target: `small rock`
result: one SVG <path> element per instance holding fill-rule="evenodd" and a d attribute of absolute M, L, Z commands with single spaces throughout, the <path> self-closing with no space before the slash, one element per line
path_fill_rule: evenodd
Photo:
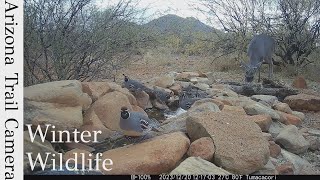
<path fill-rule="evenodd" d="M 208 78 L 196 77 L 191 77 L 190 80 L 190 82 L 194 84 L 201 83 L 206 84 L 210 84 L 210 83 Z"/>
<path fill-rule="evenodd" d="M 287 125 L 291 124 L 294 125 L 298 126 L 301 125 L 302 122 L 300 118 L 291 114 L 286 113 L 284 112 L 278 111 L 276 112 L 280 115 L 280 119 L 279 121 Z"/>
<path fill-rule="evenodd" d="M 286 163 L 282 164 L 276 167 L 276 169 L 280 176 L 281 175 L 294 175 L 294 168 L 292 164 L 293 163 Z"/>
<path fill-rule="evenodd" d="M 220 110 L 218 106 L 214 103 L 210 102 L 204 102 L 206 103 L 202 103 L 198 105 L 192 105 L 190 109 L 188 110 L 188 114 L 190 114 L 200 112 L 209 112 L 207 111 L 216 112 L 220 112 Z"/>
<path fill-rule="evenodd" d="M 227 88 L 220 89 L 214 88 L 209 88 L 211 89 L 207 89 L 206 92 L 207 93 L 211 96 L 215 96 L 220 97 L 218 96 L 232 97 L 236 97 L 234 98 L 238 97 L 238 94 L 231 90 Z"/>
<path fill-rule="evenodd" d="M 283 128 L 287 126 L 286 125 L 280 122 L 276 121 L 272 121 L 272 122 L 269 128 L 269 132 L 272 136 L 273 138 L 277 137 L 280 132 L 280 130 L 281 132 Z"/>
<path fill-rule="evenodd" d="M 246 105 L 243 107 L 247 114 L 250 115 L 257 115 L 261 114 L 270 115 L 272 119 L 276 120 L 280 120 L 280 117 L 278 113 L 274 110 L 266 106 L 261 104 L 262 103 L 257 103 L 253 104 L 250 104 Z"/>
<path fill-rule="evenodd" d="M 136 99 L 137 103 L 137 105 L 143 109 L 147 109 L 152 108 L 152 105 L 150 101 L 149 96 L 145 91 L 136 91 L 132 93 Z"/>
<path fill-rule="evenodd" d="M 242 107 L 246 106 L 250 104 L 254 104 L 257 103 L 250 98 L 245 96 L 235 97 L 221 96 L 216 97 L 214 98 L 217 99 L 225 103 L 225 102 L 229 104 L 230 105 L 234 106 L 238 106 Z"/>
<path fill-rule="evenodd" d="M 278 98 L 276 96 L 266 95 L 255 95 L 251 96 L 251 99 L 255 101 L 259 102 L 261 101 L 266 103 L 270 105 L 268 106 L 271 106 L 278 101 Z"/>
<path fill-rule="evenodd" d="M 207 103 L 208 102 L 216 104 L 219 108 L 221 111 L 224 107 L 224 104 L 220 101 L 216 99 L 206 98 L 202 99 L 201 99 L 194 102 L 193 106 L 198 106 L 204 103 Z"/>
<path fill-rule="evenodd" d="M 294 80 L 292 84 L 292 87 L 304 89 L 307 89 L 308 88 L 307 85 L 305 78 L 302 76 L 297 76 Z"/>
<path fill-rule="evenodd" d="M 253 175 L 277 175 L 278 173 L 275 167 L 271 161 L 270 159 L 267 164 L 261 169 L 258 171 L 253 173 Z"/>
<path fill-rule="evenodd" d="M 165 75 L 165 76 L 160 77 L 156 79 L 155 84 L 156 86 L 164 88 L 167 88 L 173 85 L 174 83 L 174 77 L 169 75 Z"/>
<path fill-rule="evenodd" d="M 182 88 L 185 89 L 193 84 L 189 82 L 180 81 L 176 81 L 177 84 L 181 85 Z"/>
<path fill-rule="evenodd" d="M 218 167 L 214 164 L 202 159 L 203 158 L 197 157 L 190 157 L 185 160 L 177 167 L 172 171 L 171 172 L 170 174 L 178 174 L 197 175 L 202 175 L 206 174 L 206 175 L 210 174 L 219 175 L 230 175 L 231 173 L 219 167 Z"/>
<path fill-rule="evenodd" d="M 297 127 L 293 125 L 288 125 L 283 129 L 275 139 L 277 143 L 282 145 L 284 148 L 293 153 L 298 154 L 305 152 L 309 147 L 310 146 L 308 142 L 305 139 L 299 132 Z"/>
<path fill-rule="evenodd" d="M 164 130 L 159 133 L 154 133 L 157 135 L 167 134 L 169 133 L 176 132 L 180 131 L 186 133 L 186 123 L 187 113 L 185 113 L 180 115 L 169 119 L 165 121 L 161 124 L 160 128 Z"/>
<path fill-rule="evenodd" d="M 306 140 L 308 141 L 310 145 L 309 149 L 313 151 L 320 150 L 320 138 L 315 136 L 306 136 Z"/>
<path fill-rule="evenodd" d="M 190 141 L 183 132 L 176 132 L 155 137 L 144 142 L 138 144 L 130 145 L 114 149 L 104 152 L 101 159 L 112 159 L 113 163 L 111 171 L 106 171 L 102 168 L 103 174 L 119 174 L 123 175 L 138 174 L 144 174 L 157 175 L 163 173 L 167 173 L 175 167 L 177 163 L 181 160 L 183 156 L 187 151 L 190 145 Z M 102 161 L 99 162 L 99 167 L 103 166 L 102 165 Z"/>
<path fill-rule="evenodd" d="M 305 118 L 305 114 L 301 112 L 296 111 L 292 111 L 292 115 L 294 115 L 301 119 L 303 121 Z"/>
<path fill-rule="evenodd" d="M 299 95 L 295 95 L 287 96 L 283 101 L 289 105 L 291 109 L 298 111 L 304 110 L 311 111 L 320 111 L 320 97 L 314 95 L 302 94 L 297 94 Z"/>
<path fill-rule="evenodd" d="M 183 73 L 178 73 L 176 77 L 175 76 L 175 80 L 182 81 L 190 82 L 190 79 L 194 77 L 199 77 L 199 73 L 193 72 L 181 72 Z"/>
<path fill-rule="evenodd" d="M 320 130 L 313 129 L 309 129 L 308 132 L 310 135 L 320 137 Z"/>
<path fill-rule="evenodd" d="M 199 139 L 198 139 L 191 143 L 191 144 L 187 153 L 189 157 L 199 157 L 203 159 L 208 161 L 212 161 L 212 160 L 215 150 L 214 146 L 213 141 L 210 137 L 204 137 Z"/>
<path fill-rule="evenodd" d="M 269 141 L 269 145 L 270 155 L 271 157 L 276 158 L 281 154 L 281 147 L 273 141 Z"/>
<path fill-rule="evenodd" d="M 170 90 L 174 92 L 175 95 L 179 95 L 182 91 L 182 87 L 179 83 L 175 83 L 175 84 L 172 85 L 174 86 L 169 87 Z"/>
<path fill-rule="evenodd" d="M 253 115 L 255 116 L 250 116 L 250 120 L 251 119 L 260 127 L 263 132 L 268 132 L 269 129 L 272 122 L 272 120 L 270 116 L 268 115 Z"/>
<path fill-rule="evenodd" d="M 273 139 L 272 135 L 269 133 L 262 132 L 263 137 L 265 137 L 267 141 L 272 141 Z"/>
<path fill-rule="evenodd" d="M 292 114 L 292 111 L 288 104 L 280 102 L 279 102 L 275 104 L 274 103 L 273 108 L 276 110 L 290 114 Z"/>
<path fill-rule="evenodd" d="M 195 83 L 195 87 L 199 88 L 201 90 L 205 91 L 211 87 L 207 84 L 203 83 L 197 83 L 196 85 Z"/>
<path fill-rule="evenodd" d="M 310 174 L 308 175 L 316 174 L 316 172 L 314 166 L 307 161 L 308 160 L 303 159 L 297 155 L 294 154 L 287 151 L 283 149 L 281 149 L 281 155 L 288 161 L 293 164 L 294 170 L 294 174 L 297 175 L 305 175 Z"/>
<path fill-rule="evenodd" d="M 160 100 L 155 99 L 151 101 L 152 105 L 156 108 L 160 110 L 168 110 L 169 108 L 166 104 L 166 103 L 158 101 Z"/>

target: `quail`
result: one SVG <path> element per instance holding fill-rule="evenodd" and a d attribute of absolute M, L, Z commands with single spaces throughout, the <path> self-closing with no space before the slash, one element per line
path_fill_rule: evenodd
<path fill-rule="evenodd" d="M 170 93 L 160 89 L 156 88 L 154 88 L 154 93 L 156 97 L 156 99 L 157 99 L 164 103 L 168 103 L 170 99 L 172 94 L 170 94 Z"/>
<path fill-rule="evenodd" d="M 152 130 L 159 131 L 157 128 L 158 122 L 157 122 L 154 120 L 150 119 L 144 114 L 140 112 L 133 112 L 132 110 L 130 113 L 127 107 L 122 107 L 121 110 L 120 127 L 125 135 L 127 136 L 134 137 L 144 136 L 145 135 Z"/>
<path fill-rule="evenodd" d="M 183 93 L 182 96 L 179 97 L 179 107 L 180 107 L 185 110 L 187 110 L 192 106 L 194 102 L 201 99 L 202 98 L 193 97 L 191 98 L 187 97 L 185 93 Z"/>
<path fill-rule="evenodd" d="M 124 78 L 124 82 L 123 83 L 124 87 L 133 92 L 139 89 L 144 91 L 148 91 L 150 89 L 148 88 L 140 82 L 139 81 L 130 79 L 129 77 L 124 74 L 123 73 Z"/>

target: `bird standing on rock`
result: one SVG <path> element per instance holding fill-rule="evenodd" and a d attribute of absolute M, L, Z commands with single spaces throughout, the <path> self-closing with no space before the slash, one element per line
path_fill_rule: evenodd
<path fill-rule="evenodd" d="M 147 91 L 145 92 L 149 91 L 149 88 L 148 88 L 140 82 L 129 78 L 129 77 L 124 74 L 123 73 L 124 78 L 124 82 L 123 83 L 124 87 L 131 91 L 132 92 L 133 92 L 139 89 L 140 90 Z"/>
<path fill-rule="evenodd" d="M 126 136 L 137 137 L 146 135 L 149 131 L 154 130 L 159 131 L 156 127 L 156 122 L 153 122 L 153 120 L 149 119 L 146 115 L 140 112 L 129 112 L 128 108 L 126 107 L 122 107 L 121 110 L 120 127 L 123 131 L 123 132 Z"/>

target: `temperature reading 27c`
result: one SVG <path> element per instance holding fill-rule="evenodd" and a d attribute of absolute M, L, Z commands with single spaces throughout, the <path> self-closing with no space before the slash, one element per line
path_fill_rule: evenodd
<path fill-rule="evenodd" d="M 151 176 L 149 175 L 131 175 L 131 180 L 151 180 Z"/>

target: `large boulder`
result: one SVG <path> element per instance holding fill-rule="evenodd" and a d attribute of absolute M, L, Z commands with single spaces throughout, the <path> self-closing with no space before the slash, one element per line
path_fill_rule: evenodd
<path fill-rule="evenodd" d="M 56 152 L 48 140 L 42 141 L 41 137 L 37 135 L 36 134 L 34 141 L 32 142 L 28 131 L 24 131 L 23 137 L 24 139 L 24 145 L 23 143 L 24 149 L 24 159 L 25 157 L 24 166 L 24 171 L 25 173 L 29 173 L 33 171 L 31 168 L 30 164 L 31 162 L 29 161 L 35 162 L 36 159 L 41 157 L 43 160 L 46 159 L 48 153 L 50 153 L 47 158 L 51 161 L 47 161 L 47 166 L 51 165 L 53 162 L 51 159 L 55 160 L 57 162 L 59 161 L 59 157 L 58 152 Z M 40 168 L 41 164 L 38 162 L 34 164 L 36 168 Z"/>
<path fill-rule="evenodd" d="M 24 99 L 30 101 L 50 103 L 63 105 L 65 107 L 75 107 L 80 106 L 84 110 L 88 109 L 92 101 L 88 94 L 84 93 L 82 90 L 82 86 L 80 82 L 76 80 L 67 80 L 63 81 L 57 81 L 40 84 L 35 85 L 27 87 L 24 88 Z"/>
<path fill-rule="evenodd" d="M 112 91 L 114 89 L 108 84 L 110 83 L 104 82 L 82 82 L 82 90 L 83 92 L 88 94 L 94 102 L 95 101 L 107 93 Z"/>
<path fill-rule="evenodd" d="M 113 131 L 108 128 L 102 123 L 100 119 L 97 115 L 94 108 L 90 108 L 85 114 L 83 120 L 84 122 L 80 129 L 79 128 L 80 132 L 88 131 L 89 132 L 93 135 L 95 131 L 96 132 L 100 131 L 102 133 L 97 135 L 97 141 L 100 142 L 104 140 L 109 137 L 115 133 L 115 131 Z M 93 136 L 88 137 L 90 140 L 89 144 L 93 143 L 94 138 L 96 138 Z"/>
<path fill-rule="evenodd" d="M 287 96 L 283 101 L 289 105 L 291 109 L 299 111 L 303 110 L 312 111 L 320 111 L 320 98 L 319 96 L 304 94 L 297 94 L 299 95 L 295 95 Z"/>
<path fill-rule="evenodd" d="M 244 109 L 242 107 L 238 106 L 234 106 L 224 105 L 223 109 L 221 110 L 224 112 L 237 113 L 241 115 L 246 115 L 246 113 Z"/>
<path fill-rule="evenodd" d="M 105 127 L 111 130 L 120 130 L 119 124 L 120 120 L 120 117 L 121 107 L 125 106 L 130 110 L 134 109 L 133 108 L 128 98 L 125 94 L 122 93 L 117 91 L 113 91 L 104 95 L 104 96 L 100 98 L 95 102 L 93 104 L 86 115 L 86 124 L 87 124 L 93 119 L 98 118 L 102 123 Z M 98 117 L 93 117 L 96 116 Z"/>
<path fill-rule="evenodd" d="M 101 170 L 105 174 L 120 174 L 124 175 L 137 174 L 146 174 L 157 175 L 163 173 L 169 173 L 177 164 L 182 158 L 187 151 L 190 145 L 190 141 L 183 132 L 176 132 L 174 133 L 167 134 L 153 138 L 141 143 L 114 149 L 104 152 L 101 158 L 104 159 L 111 159 L 113 162 L 112 169 L 111 171 Z M 102 161 L 99 162 L 99 167 L 102 167 Z"/>
<path fill-rule="evenodd" d="M 282 130 L 276 138 L 276 143 L 280 144 L 287 150 L 293 153 L 298 154 L 305 152 L 309 147 L 310 145 L 306 139 L 300 134 L 297 127 L 293 125 L 288 125 Z"/>
<path fill-rule="evenodd" d="M 55 126 L 55 131 L 64 131 L 62 130 L 72 131 L 81 127 L 83 123 L 82 110 L 82 106 L 65 106 L 62 104 L 39 102 L 24 100 L 24 124 L 32 124 L 32 128 L 36 128 L 40 127 L 44 132 L 47 127 L 46 124 L 53 125 L 49 127 Z M 46 139 L 51 140 L 51 133 L 47 133 Z"/>
<path fill-rule="evenodd" d="M 201 112 L 190 115 L 187 119 L 186 125 L 187 127 L 187 132 L 192 141 L 196 140 L 203 137 L 210 137 L 213 139 L 216 149 L 213 162 L 217 165 L 232 173 L 249 174 L 262 168 L 268 162 L 269 154 L 268 141 L 264 138 L 258 125 L 252 121 L 248 119 L 248 116 L 234 113 L 218 112 L 219 113 L 211 112 Z"/>
<path fill-rule="evenodd" d="M 171 172 L 170 174 L 179 175 L 179 174 L 190 175 L 210 175 L 208 174 L 217 175 L 230 175 L 231 173 L 219 167 L 212 163 L 202 159 L 203 158 L 197 157 L 190 157 L 185 160 L 177 167 L 172 171 Z"/>

